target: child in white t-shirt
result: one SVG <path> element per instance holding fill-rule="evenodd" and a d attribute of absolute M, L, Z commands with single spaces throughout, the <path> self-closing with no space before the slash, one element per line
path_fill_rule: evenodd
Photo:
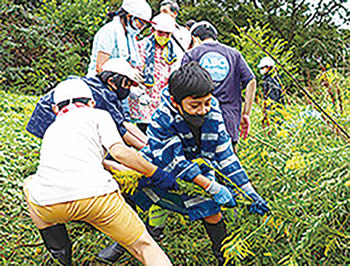
<path fill-rule="evenodd" d="M 54 96 L 54 111 L 57 115 L 56 119 L 47 130 L 43 139 L 40 160 L 40 164 L 36 173 L 25 180 L 24 189 L 30 215 L 34 223 L 38 228 L 46 246 L 50 253 L 64 265 L 71 265 L 71 244 L 64 223 L 73 220 L 81 220 L 89 223 L 121 244 L 143 263 L 149 265 L 171 265 L 169 259 L 147 232 L 143 223 L 134 211 L 124 200 L 120 193 L 118 184 L 112 176 L 103 166 L 104 155 L 107 150 L 116 159 L 124 165 L 140 172 L 151 178 L 153 182 L 174 188 L 176 185 L 174 177 L 148 162 L 135 151 L 125 146 L 109 113 L 103 110 L 94 109 L 94 103 L 90 89 L 84 82 L 78 79 L 71 79 L 60 83 L 55 89 Z"/>

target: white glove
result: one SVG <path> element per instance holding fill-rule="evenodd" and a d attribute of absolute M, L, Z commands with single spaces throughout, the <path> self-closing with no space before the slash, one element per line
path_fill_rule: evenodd
<path fill-rule="evenodd" d="M 138 87 L 135 87 L 133 85 L 130 89 L 130 96 L 136 98 L 138 98 L 145 93 L 143 90 Z"/>

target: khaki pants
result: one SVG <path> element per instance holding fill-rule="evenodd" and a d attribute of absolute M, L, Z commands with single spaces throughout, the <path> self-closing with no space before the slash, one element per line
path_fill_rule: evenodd
<path fill-rule="evenodd" d="M 24 188 L 28 203 L 38 217 L 49 224 L 62 223 L 77 220 L 87 222 L 116 241 L 125 246 L 131 245 L 138 240 L 145 230 L 145 227 L 142 221 L 135 212 L 125 201 L 120 192 L 115 192 L 108 194 L 91 198 L 50 205 L 44 206 L 40 206 L 30 201 L 25 187 Z"/>

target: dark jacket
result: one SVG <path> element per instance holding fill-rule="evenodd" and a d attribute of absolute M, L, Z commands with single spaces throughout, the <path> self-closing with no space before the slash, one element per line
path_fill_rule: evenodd
<path fill-rule="evenodd" d="M 282 89 L 280 84 L 277 79 L 272 77 L 270 72 L 264 75 L 263 78 L 263 92 L 264 98 L 265 100 L 269 98 L 281 104 L 284 104 L 284 97 L 282 94 Z"/>
<path fill-rule="evenodd" d="M 92 92 L 93 97 L 96 103 L 95 108 L 104 110 L 110 113 L 116 125 L 121 136 L 122 136 L 126 133 L 126 129 L 122 124 L 124 121 L 124 117 L 120 100 L 118 99 L 116 94 L 112 91 L 97 77 L 81 77 L 68 77 L 71 78 L 79 78 L 86 82 L 90 88 Z M 56 118 L 56 116 L 52 109 L 54 104 L 53 99 L 54 89 L 40 98 L 30 118 L 26 128 L 28 132 L 39 138 L 43 138 L 44 135 L 47 129 L 52 123 Z"/>

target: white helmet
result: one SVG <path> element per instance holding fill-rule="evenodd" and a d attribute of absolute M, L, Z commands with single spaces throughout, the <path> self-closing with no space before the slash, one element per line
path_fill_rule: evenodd
<path fill-rule="evenodd" d="M 159 15 L 155 16 L 152 20 L 152 25 L 155 30 L 157 30 L 165 32 L 172 33 L 174 32 L 176 27 L 176 23 L 174 18 L 168 14 L 164 13 L 160 13 Z"/>
<path fill-rule="evenodd" d="M 267 67 L 271 67 L 269 66 L 273 67 L 275 64 L 275 63 L 271 57 L 264 57 L 264 59 L 263 57 L 257 67 L 260 68 Z"/>
<path fill-rule="evenodd" d="M 150 6 L 146 1 L 147 0 L 123 0 L 123 2 L 121 8 L 123 9 L 131 15 L 137 17 L 146 21 L 150 21 L 150 20 L 152 16 L 152 10 Z"/>
<path fill-rule="evenodd" d="M 128 77 L 129 79 L 138 84 L 138 81 L 136 80 L 138 71 L 129 64 L 125 59 L 121 58 L 112 58 L 105 62 L 102 67 L 102 71 L 108 71 L 120 74 Z"/>
<path fill-rule="evenodd" d="M 63 81 L 56 86 L 54 90 L 53 99 L 55 103 L 56 104 L 57 104 L 63 101 L 70 100 L 78 98 L 93 98 L 91 90 L 87 84 L 85 82 L 78 78 L 73 78 L 75 79 L 68 79 Z"/>

